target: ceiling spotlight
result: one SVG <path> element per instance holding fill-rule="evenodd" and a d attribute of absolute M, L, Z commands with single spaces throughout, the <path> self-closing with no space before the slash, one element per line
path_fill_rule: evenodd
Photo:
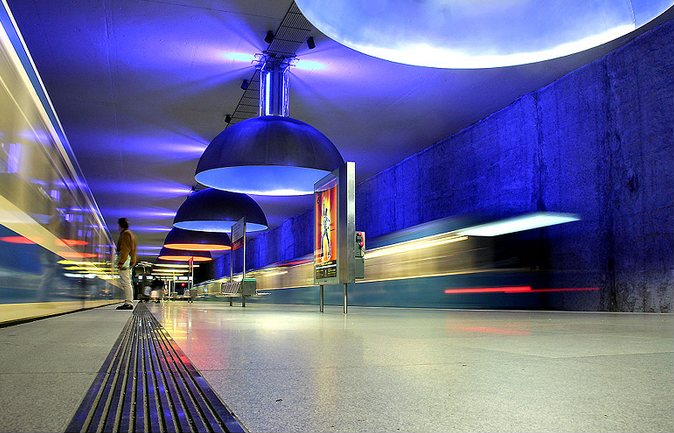
<path fill-rule="evenodd" d="M 316 46 L 313 36 L 311 36 L 307 38 L 306 42 L 309 49 L 314 49 Z"/>
<path fill-rule="evenodd" d="M 273 31 L 269 30 L 266 34 L 264 41 L 269 44 L 274 40 L 274 35 Z"/>
<path fill-rule="evenodd" d="M 232 225 L 245 216 L 246 224 L 247 231 L 256 231 L 268 229 L 267 219 L 259 205 L 250 197 L 243 194 L 207 188 L 190 195 L 178 209 L 173 223 L 174 227 L 189 230 L 226 233 L 231 230 Z"/>
<path fill-rule="evenodd" d="M 245 79 L 244 79 L 241 84 L 241 89 L 246 90 L 247 90 L 250 84 L 249 80 Z"/>
<path fill-rule="evenodd" d="M 232 120 L 232 116 L 230 114 L 226 114 L 224 119 L 225 123 L 230 124 Z"/>

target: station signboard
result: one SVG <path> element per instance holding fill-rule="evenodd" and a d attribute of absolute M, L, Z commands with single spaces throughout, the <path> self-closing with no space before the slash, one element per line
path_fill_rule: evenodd
<path fill-rule="evenodd" d="M 232 251 L 242 247 L 244 241 L 243 239 L 245 235 L 245 218 L 242 218 L 232 225 L 231 233 Z"/>

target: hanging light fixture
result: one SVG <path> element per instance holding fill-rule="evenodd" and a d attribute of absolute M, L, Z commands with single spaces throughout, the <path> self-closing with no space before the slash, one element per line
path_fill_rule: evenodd
<path fill-rule="evenodd" d="M 288 88 L 288 70 L 291 59 L 262 55 L 259 60 L 260 80 L 259 117 L 245 120 L 227 128 L 213 139 L 199 160 L 195 178 L 201 184 L 223 190 L 250 194 L 280 196 L 312 194 L 314 183 L 343 164 L 343 158 L 332 142 L 322 133 L 310 125 L 289 117 Z"/>
<path fill-rule="evenodd" d="M 223 251 L 231 249 L 231 242 L 229 236 L 225 233 L 209 232 L 205 232 L 189 230 L 174 227 L 167 235 L 164 242 L 164 246 L 171 249 L 194 251 Z"/>
<path fill-rule="evenodd" d="M 212 260 L 210 252 L 206 251 L 194 251 L 174 250 L 164 247 L 160 251 L 158 258 L 159 260 L 179 262 L 189 262 L 191 258 L 195 262 L 207 262 Z"/>
<path fill-rule="evenodd" d="M 632 32 L 663 13 L 674 4 L 674 0 L 650 0 L 598 1 L 576 0 L 552 1 L 519 0 L 515 1 L 417 0 L 398 0 L 392 8 L 388 0 L 347 0 L 327 2 L 322 0 L 295 0 L 303 15 L 320 31 L 333 40 L 350 48 L 368 55 L 400 63 L 421 66 L 465 69 L 502 67 L 543 61 L 573 54 L 598 46 Z"/>
<path fill-rule="evenodd" d="M 243 194 L 208 188 L 203 190 L 192 193 L 178 209 L 173 223 L 174 227 L 186 230 L 227 233 L 236 222 L 245 217 L 247 231 L 254 231 L 264 230 L 268 228 L 267 219 L 259 205 L 250 197 Z"/>

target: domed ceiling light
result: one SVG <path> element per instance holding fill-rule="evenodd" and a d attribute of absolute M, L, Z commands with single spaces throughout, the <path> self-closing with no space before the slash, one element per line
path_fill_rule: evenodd
<path fill-rule="evenodd" d="M 268 229 L 266 216 L 258 204 L 250 197 L 244 194 L 218 190 L 216 189 L 208 188 L 203 190 L 192 193 L 178 209 L 172 226 L 182 229 L 209 232 L 217 232 L 226 233 L 231 230 L 232 225 L 242 218 L 246 218 L 246 231 L 256 231 Z"/>
<path fill-rule="evenodd" d="M 674 4 L 674 0 L 637 0 L 613 1 L 561 0 L 545 1 L 533 0 L 472 2 L 464 0 L 398 0 L 393 8 L 390 0 L 371 0 L 364 5 L 361 0 L 347 0 L 336 2 L 327 2 L 320 0 L 295 0 L 306 18 L 319 30 L 335 41 L 368 55 L 405 64 L 443 68 L 486 68 L 518 65 L 542 61 L 569 55 L 609 42 L 638 28 L 661 14 Z"/>
<path fill-rule="evenodd" d="M 193 262 L 207 262 L 212 260 L 210 252 L 206 251 L 194 251 L 174 250 L 164 247 L 160 251 L 158 258 L 160 260 L 176 262 L 189 262 L 190 259 L 193 259 Z"/>
<path fill-rule="evenodd" d="M 231 249 L 231 242 L 229 237 L 226 233 L 206 232 L 187 230 L 174 227 L 167 235 L 164 242 L 164 247 L 177 250 L 198 251 L 223 251 Z"/>
<path fill-rule="evenodd" d="M 288 90 L 288 70 L 291 59 L 265 55 L 260 58 L 260 90 L 259 117 L 245 120 L 228 127 L 213 139 L 201 157 L 194 178 L 201 184 L 223 190 L 250 194 L 280 196 L 312 194 L 314 183 L 344 163 L 342 156 L 331 141 L 322 133 L 310 125 L 289 117 Z"/>

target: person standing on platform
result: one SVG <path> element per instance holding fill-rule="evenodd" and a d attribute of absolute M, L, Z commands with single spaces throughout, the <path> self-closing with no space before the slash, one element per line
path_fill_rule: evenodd
<path fill-rule="evenodd" d="M 131 278 L 132 269 L 136 263 L 136 254 L 137 244 L 135 235 L 129 229 L 129 225 L 126 218 L 119 218 L 118 223 L 120 234 L 117 243 L 117 258 L 116 265 L 118 269 L 120 280 L 125 296 L 125 303 L 117 308 L 119 310 L 133 310 L 133 288 Z"/>

